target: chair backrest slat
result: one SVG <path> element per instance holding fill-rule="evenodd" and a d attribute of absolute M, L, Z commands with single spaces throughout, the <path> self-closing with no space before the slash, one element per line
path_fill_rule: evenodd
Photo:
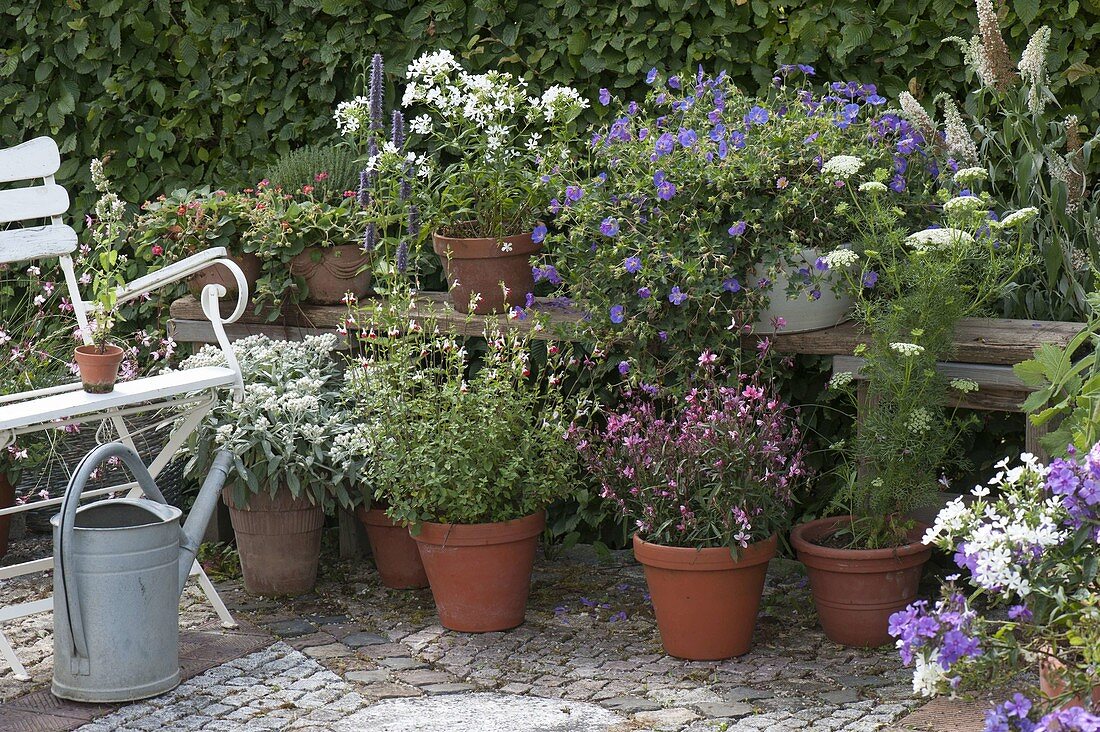
<path fill-rule="evenodd" d="M 0 182 L 22 181 L 51 176 L 60 168 L 60 153 L 55 141 L 48 137 L 39 137 L 14 147 L 0 150 Z"/>
<path fill-rule="evenodd" d="M 0 223 L 40 220 L 57 216 L 69 209 L 69 197 L 67 191 L 59 185 L 51 183 L 50 184 L 4 190 L 0 190 Z"/>

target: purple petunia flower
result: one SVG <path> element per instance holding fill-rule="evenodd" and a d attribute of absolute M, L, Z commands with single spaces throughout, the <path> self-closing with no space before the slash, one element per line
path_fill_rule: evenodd
<path fill-rule="evenodd" d="M 601 233 L 606 236 L 611 237 L 617 236 L 621 228 L 618 220 L 612 217 L 607 217 L 602 220 L 599 228 Z"/>
<path fill-rule="evenodd" d="M 744 220 L 741 220 L 732 225 L 728 230 L 728 235 L 735 237 L 739 237 L 744 234 L 747 224 Z"/>
<path fill-rule="evenodd" d="M 535 243 L 539 243 L 543 242 L 547 234 L 547 227 L 543 224 L 539 223 L 534 228 L 532 235 L 532 241 Z"/>
<path fill-rule="evenodd" d="M 623 265 L 625 270 L 629 273 L 636 273 L 641 269 L 642 263 L 640 257 L 636 256 L 631 256 L 625 260 Z"/>
<path fill-rule="evenodd" d="M 668 296 L 668 299 L 671 304 L 678 306 L 687 300 L 688 296 L 687 294 L 682 292 L 678 286 L 674 286 L 671 290 Z"/>
<path fill-rule="evenodd" d="M 615 324 L 619 324 L 623 322 L 624 318 L 624 308 L 620 305 L 613 305 L 609 311 L 609 317 L 611 322 Z"/>
<path fill-rule="evenodd" d="M 598 98 L 600 103 L 605 106 L 609 105 L 611 100 L 610 93 L 607 88 L 600 88 Z"/>

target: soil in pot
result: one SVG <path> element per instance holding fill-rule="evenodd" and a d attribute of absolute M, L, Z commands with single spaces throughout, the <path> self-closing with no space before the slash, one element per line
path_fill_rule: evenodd
<path fill-rule="evenodd" d="M 357 298 L 362 298 L 369 294 L 372 276 L 368 266 L 370 258 L 358 244 L 327 247 L 311 247 L 294 257 L 289 264 L 292 275 L 304 277 L 308 292 L 304 302 L 312 304 L 341 304 L 349 292 Z"/>
<path fill-rule="evenodd" d="M 102 351 L 96 345 L 83 345 L 76 348 L 74 356 L 79 368 L 80 375 L 84 391 L 89 393 L 100 394 L 112 392 L 117 381 L 120 366 L 125 353 L 121 347 L 113 345 L 106 345 Z"/>
<path fill-rule="evenodd" d="M 188 287 L 192 297 L 199 298 L 204 287 L 208 284 L 219 284 L 226 288 L 227 294 L 236 294 L 238 289 L 237 281 L 232 272 L 223 265 L 215 263 L 192 275 L 187 280 Z M 256 283 L 261 274 L 262 266 L 261 260 L 254 254 L 247 253 L 227 257 L 241 268 L 250 293 L 254 293 Z"/>
<path fill-rule="evenodd" d="M 740 552 L 735 561 L 727 548 L 693 549 L 652 544 L 634 535 L 634 555 L 643 566 L 663 644 L 669 655 L 690 660 L 717 660 L 745 654 L 749 652 L 768 565 L 776 553 L 777 536 L 755 543 Z"/>
<path fill-rule="evenodd" d="M 355 512 L 366 531 L 374 560 L 383 584 L 391 589 L 416 589 L 428 587 L 429 583 L 420 555 L 417 543 L 411 536 L 407 527 L 396 524 L 387 515 L 383 507 L 375 507 L 368 510 L 361 507 Z"/>
<path fill-rule="evenodd" d="M 323 509 L 310 503 L 306 497 L 294 498 L 286 487 L 281 488 L 273 499 L 267 491 L 250 496 L 246 506 L 240 508 L 233 503 L 230 486 L 223 489 L 223 499 L 229 510 L 241 563 L 245 589 L 253 595 L 289 595 L 306 593 L 314 587 L 316 581 L 324 516 Z"/>
<path fill-rule="evenodd" d="M 446 236 L 433 232 L 433 248 L 440 259 L 447 277 L 452 304 L 458 312 L 479 314 L 502 313 L 515 306 L 524 306 L 527 294 L 534 292 L 534 282 L 529 258 L 543 249 L 541 245 L 534 243 L 530 233 L 500 239 L 488 238 L 462 238 Z M 468 307 L 473 294 L 481 295 L 477 304 L 472 310 Z"/>
<path fill-rule="evenodd" d="M 820 542 L 826 541 L 840 528 L 851 522 L 851 516 L 820 519 L 797 526 L 791 531 L 791 541 L 801 561 L 806 565 L 820 622 L 828 639 L 846 646 L 873 647 L 893 643 L 887 629 L 889 616 L 915 600 L 924 565 L 931 556 L 932 548 L 920 543 L 927 527 L 919 524 L 909 533 L 910 543 L 900 547 L 869 550 L 822 546 Z"/>
<path fill-rule="evenodd" d="M 445 524 L 424 522 L 415 537 L 442 625 L 451 630 L 480 633 L 506 630 L 520 625 L 524 620 L 535 553 L 539 536 L 545 528 L 545 512 L 539 512 L 520 519 L 500 523 L 478 524 Z"/>
<path fill-rule="evenodd" d="M 15 487 L 4 472 L 0 472 L 0 509 L 5 508 L 9 508 L 15 505 Z M 12 519 L 12 514 L 0 515 L 0 559 L 7 555 L 8 545 L 10 530 Z"/>

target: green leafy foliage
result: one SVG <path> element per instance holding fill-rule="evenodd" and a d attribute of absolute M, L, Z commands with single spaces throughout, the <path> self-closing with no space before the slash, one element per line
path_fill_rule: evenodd
<path fill-rule="evenodd" d="M 542 89 L 556 83 L 574 84 L 591 98 L 600 86 L 627 92 L 650 65 L 673 70 L 698 63 L 727 69 L 750 92 L 768 83 L 776 63 L 801 62 L 817 66 L 820 77 L 874 80 L 887 97 L 909 88 L 930 96 L 938 90 L 961 91 L 966 80 L 958 48 L 943 37 L 971 35 L 975 16 L 971 0 L 834 0 L 745 1 L 702 3 L 637 0 L 619 5 L 562 0 L 502 0 L 490 3 L 435 0 L 406 4 L 386 0 L 99 0 L 6 3 L 0 13 L 0 139 L 9 145 L 40 134 L 58 138 L 65 160 L 59 178 L 78 191 L 87 186 L 87 161 L 113 150 L 107 173 L 124 184 L 118 194 L 126 201 L 143 200 L 164 191 L 204 184 L 227 188 L 248 183 L 278 155 L 333 135 L 332 107 L 364 90 L 357 66 L 379 50 L 395 71 L 428 49 L 452 48 L 474 72 L 496 67 L 521 74 Z M 1093 0 L 1011 0 L 1001 13 L 1010 46 L 1020 47 L 1040 23 L 1053 27 L 1051 68 L 1070 68 L 1066 78 L 1073 88 L 1059 94 L 1070 109 L 1100 92 L 1100 73 L 1088 56 L 1100 35 L 1100 6 Z M 90 207 L 92 196 L 84 193 L 77 198 L 78 210 Z"/>

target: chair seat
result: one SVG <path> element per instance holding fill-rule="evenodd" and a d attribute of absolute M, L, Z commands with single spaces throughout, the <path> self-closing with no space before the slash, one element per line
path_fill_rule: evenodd
<path fill-rule="evenodd" d="M 208 366 L 192 369 L 173 371 L 117 384 L 112 392 L 105 394 L 91 394 L 80 390 L 29 399 L 11 404 L 0 405 L 0 430 L 16 429 L 45 423 L 62 418 L 72 418 L 98 413 L 110 409 L 130 407 L 141 403 L 162 400 L 179 395 L 234 384 L 235 372 L 226 367 Z"/>
<path fill-rule="evenodd" d="M 78 241 L 76 232 L 69 226 L 62 224 L 25 228 L 17 228 L 0 231 L 0 262 L 24 261 L 69 254 L 76 249 Z"/>

